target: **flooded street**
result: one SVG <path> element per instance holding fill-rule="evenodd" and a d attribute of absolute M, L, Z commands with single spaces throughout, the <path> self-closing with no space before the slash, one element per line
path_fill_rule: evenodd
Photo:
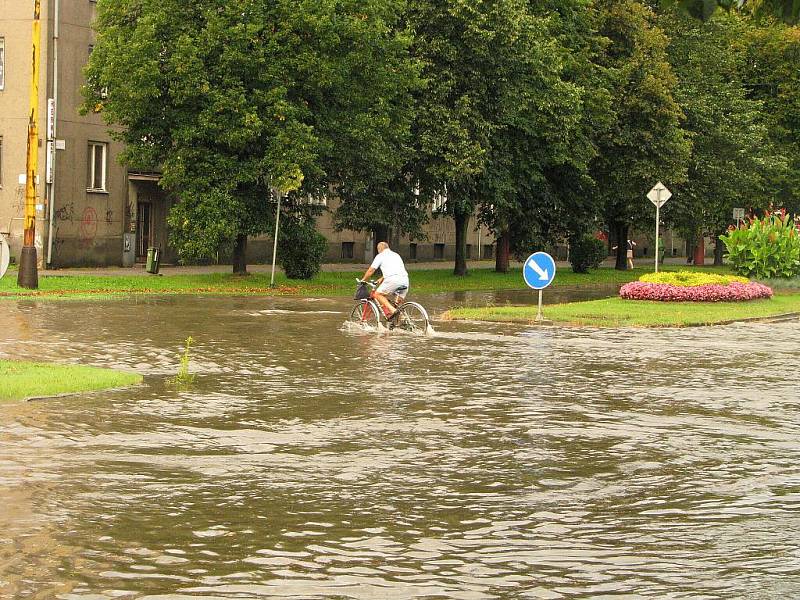
<path fill-rule="evenodd" d="M 119 368 L 143 373 L 145 384 L 136 388 L 0 406 L 0 598 L 114 599 L 245 598 L 597 598 L 614 596 L 672 598 L 800 598 L 800 322 L 659 330 L 612 330 L 434 322 L 435 337 L 348 331 L 341 327 L 353 302 L 345 299 L 173 297 L 99 302 L 0 302 L 0 358 L 32 358 Z M 190 368 L 198 377 L 190 390 L 170 386 L 186 337 L 194 337 Z M 487 300 L 479 295 L 417 297 L 435 316 L 450 306 Z"/>

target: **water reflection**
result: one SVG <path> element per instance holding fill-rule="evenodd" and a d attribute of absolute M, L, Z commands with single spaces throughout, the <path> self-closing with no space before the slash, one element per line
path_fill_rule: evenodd
<path fill-rule="evenodd" d="M 798 391 L 778 366 L 798 363 L 800 323 L 650 331 L 613 331 L 438 323 L 436 338 L 340 332 L 350 302 L 340 300 L 153 298 L 109 303 L 4 304 L 0 317 L 0 356 L 32 357 L 134 369 L 147 376 L 143 388 L 0 407 L 0 597 L 19 598 L 552 598 L 620 595 L 670 597 L 792 597 L 800 594 L 800 467 Z M 182 343 L 190 334 L 195 340 L 191 367 L 199 376 L 192 390 L 177 390 L 165 382 L 176 371 Z M 435 314 L 454 301 L 443 296 L 423 299 Z"/>

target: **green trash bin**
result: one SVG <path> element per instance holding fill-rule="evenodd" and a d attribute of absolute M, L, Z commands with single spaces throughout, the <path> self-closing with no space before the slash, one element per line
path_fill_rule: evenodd
<path fill-rule="evenodd" d="M 147 254 L 146 268 L 146 272 L 153 274 L 158 274 L 160 265 L 160 249 L 156 247 L 149 247 Z"/>

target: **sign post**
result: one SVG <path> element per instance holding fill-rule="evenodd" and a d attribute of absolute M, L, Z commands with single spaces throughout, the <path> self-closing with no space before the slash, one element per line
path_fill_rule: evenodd
<path fill-rule="evenodd" d="M 743 219 L 744 221 L 745 213 L 744 208 L 733 208 L 733 219 L 736 223 L 737 229 Z"/>
<path fill-rule="evenodd" d="M 278 245 L 279 227 L 282 192 L 276 189 L 274 192 L 277 198 L 276 218 L 274 238 L 272 263 L 270 287 L 274 287 L 275 283 L 275 273 L 277 250 Z"/>
<path fill-rule="evenodd" d="M 542 290 L 551 284 L 556 274 L 556 267 L 555 262 L 551 256 L 544 252 L 537 252 L 529 256 L 526 260 L 523 267 L 523 277 L 527 285 L 533 289 L 538 290 L 538 312 L 535 321 L 540 322 L 544 321 L 542 310 Z"/>
<path fill-rule="evenodd" d="M 656 209 L 655 251 L 655 272 L 658 273 L 659 243 L 660 208 L 671 198 L 672 194 L 660 181 L 647 193 L 648 199 L 655 205 Z"/>

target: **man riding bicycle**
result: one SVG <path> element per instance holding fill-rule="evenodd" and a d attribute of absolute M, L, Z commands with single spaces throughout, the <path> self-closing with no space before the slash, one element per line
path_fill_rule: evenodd
<path fill-rule="evenodd" d="M 392 305 L 386 296 L 392 292 L 403 298 L 407 295 L 409 284 L 409 278 L 402 259 L 399 254 L 392 251 L 387 242 L 378 242 L 377 247 L 378 253 L 362 278 L 365 282 L 379 267 L 383 275 L 378 281 L 379 285 L 373 294 L 383 309 L 387 319 L 392 319 L 397 311 Z"/>

